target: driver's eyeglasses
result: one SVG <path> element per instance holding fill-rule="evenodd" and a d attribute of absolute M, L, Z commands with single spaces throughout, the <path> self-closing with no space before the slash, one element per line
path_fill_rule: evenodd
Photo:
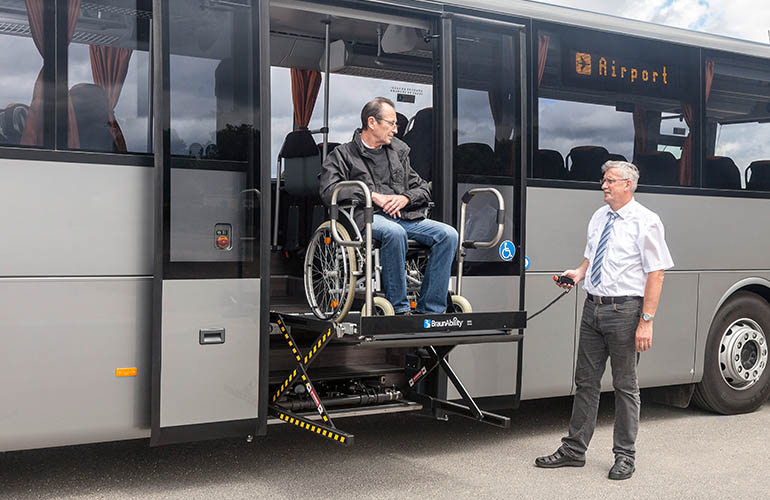
<path fill-rule="evenodd" d="M 630 180 L 627 178 L 614 179 L 610 178 L 603 178 L 599 180 L 601 186 L 602 186 L 605 182 L 611 185 L 613 183 L 619 181 L 623 181 Z"/>
<path fill-rule="evenodd" d="M 387 123 L 391 128 L 395 128 L 397 127 L 397 123 L 398 122 L 389 120 L 382 118 L 378 118 L 378 121 L 381 121 Z"/>

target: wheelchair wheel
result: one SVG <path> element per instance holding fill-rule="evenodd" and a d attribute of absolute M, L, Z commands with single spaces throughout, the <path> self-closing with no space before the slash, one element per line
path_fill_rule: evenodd
<path fill-rule="evenodd" d="M 304 274 L 305 290 L 307 301 L 312 311 L 318 318 L 337 322 L 341 321 L 350 310 L 353 302 L 355 287 L 355 279 L 354 274 L 357 269 L 357 264 L 354 247 L 344 247 L 335 242 L 331 233 L 330 221 L 325 221 L 315 231 L 308 246 L 304 264 Z M 347 242 L 351 240 L 348 231 L 340 224 L 336 226 L 340 237 Z"/>
<path fill-rule="evenodd" d="M 379 296 L 373 296 L 373 302 L 374 316 L 391 316 L 395 315 L 394 307 L 388 300 L 383 297 Z M 366 304 L 364 304 L 361 310 L 361 316 L 368 316 L 366 306 Z"/>
<path fill-rule="evenodd" d="M 447 312 L 460 313 L 472 313 L 472 307 L 469 301 L 464 297 L 460 295 L 456 295 L 452 294 L 451 297 L 451 311 Z"/>

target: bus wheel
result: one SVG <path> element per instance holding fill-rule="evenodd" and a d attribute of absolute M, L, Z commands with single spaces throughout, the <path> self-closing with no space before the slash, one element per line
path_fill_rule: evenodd
<path fill-rule="evenodd" d="M 456 313 L 472 313 L 472 307 L 469 301 L 464 297 L 460 295 L 451 295 L 452 308 L 451 312 Z"/>
<path fill-rule="evenodd" d="M 719 309 L 710 329 L 705 351 L 703 380 L 696 387 L 693 400 L 702 408 L 723 414 L 734 414 L 754 411 L 765 402 L 770 394 L 770 369 L 768 369 L 768 340 L 770 336 L 770 305 L 761 297 L 754 293 L 742 291 L 735 294 Z"/>
<path fill-rule="evenodd" d="M 373 302 L 374 316 L 392 316 L 395 314 L 393 305 L 389 301 L 383 297 L 379 296 L 373 296 Z M 368 316 L 367 311 L 366 304 L 363 304 L 361 311 L 361 316 Z"/>

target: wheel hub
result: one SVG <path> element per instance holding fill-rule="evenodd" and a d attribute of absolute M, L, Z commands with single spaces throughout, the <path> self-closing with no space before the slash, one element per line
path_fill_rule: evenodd
<path fill-rule="evenodd" d="M 720 353 L 719 358 L 722 377 L 729 386 L 736 390 L 745 390 L 752 386 L 759 380 L 767 366 L 768 356 L 768 350 L 767 339 L 763 330 L 754 320 L 743 318 L 734 322 L 725 330 L 720 343 Z"/>

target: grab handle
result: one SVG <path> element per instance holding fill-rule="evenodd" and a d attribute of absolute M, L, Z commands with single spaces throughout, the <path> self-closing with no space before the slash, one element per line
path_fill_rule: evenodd
<path fill-rule="evenodd" d="M 487 187 L 469 189 L 462 197 L 462 201 L 460 213 L 459 245 L 458 252 L 458 260 L 456 293 L 461 296 L 462 286 L 462 271 L 465 254 L 465 248 L 489 248 L 498 244 L 502 237 L 504 231 L 505 217 L 505 209 L 503 196 L 497 188 Z M 481 241 L 465 240 L 466 214 L 466 207 L 475 196 L 484 193 L 490 193 L 495 195 L 498 204 L 496 217 L 497 231 L 493 239 L 486 241 Z"/>

